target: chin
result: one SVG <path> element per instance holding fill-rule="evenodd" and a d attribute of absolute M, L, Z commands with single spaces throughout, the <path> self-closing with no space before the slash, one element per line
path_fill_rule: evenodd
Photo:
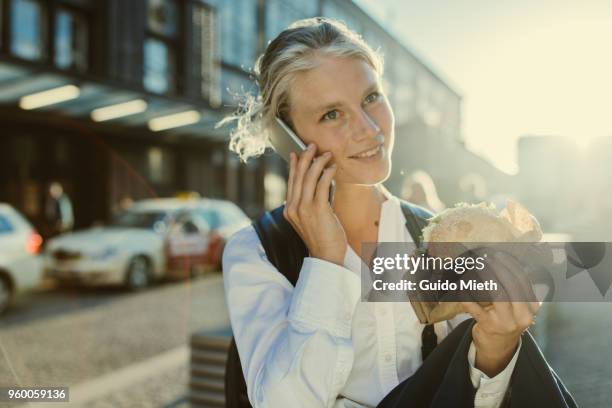
<path fill-rule="evenodd" d="M 349 174 L 338 175 L 336 179 L 337 182 L 344 182 L 352 184 L 365 185 L 375 185 L 383 182 L 387 180 L 391 173 L 391 161 L 385 161 L 385 163 L 367 168 L 359 169 L 359 171 Z"/>

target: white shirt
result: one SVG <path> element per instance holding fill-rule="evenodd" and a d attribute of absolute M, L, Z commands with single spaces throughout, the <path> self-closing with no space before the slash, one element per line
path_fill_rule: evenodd
<path fill-rule="evenodd" d="M 361 260 L 348 244 L 343 266 L 312 257 L 305 258 L 295 288 L 269 261 L 253 227 L 248 226 L 235 234 L 226 245 L 223 257 L 224 284 L 231 323 L 247 386 L 249 399 L 253 407 L 335 407 L 374 407 L 396 386 L 415 372 L 421 365 L 421 335 L 424 325 L 420 323 L 409 302 L 361 302 Z M 492 379 L 474 367 L 475 348 L 472 342 L 468 355 L 471 381 L 476 389 L 475 408 L 497 408 L 502 402 L 520 349 L 520 345 L 508 366 Z M 378 242 L 412 242 L 398 198 L 385 191 L 387 198 L 381 208 Z M 457 325 L 470 316 L 462 315 L 434 325 L 439 342 Z"/>

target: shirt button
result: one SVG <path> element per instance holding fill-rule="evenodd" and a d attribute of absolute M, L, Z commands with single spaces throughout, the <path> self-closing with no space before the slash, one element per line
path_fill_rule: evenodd
<path fill-rule="evenodd" d="M 386 362 L 390 362 L 392 360 L 392 356 L 388 354 L 386 355 L 385 356 L 385 360 Z"/>
<path fill-rule="evenodd" d="M 350 320 L 352 316 L 350 312 L 346 312 L 344 316 L 346 320 Z"/>

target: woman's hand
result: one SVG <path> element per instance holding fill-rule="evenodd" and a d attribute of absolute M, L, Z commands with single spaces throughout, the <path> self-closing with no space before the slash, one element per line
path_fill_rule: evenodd
<path fill-rule="evenodd" d="M 490 377 L 495 376 L 505 368 L 512 358 L 518 345 L 521 334 L 535 322 L 535 315 L 539 309 L 540 303 L 536 301 L 524 301 L 520 302 L 504 301 L 493 301 L 492 304 L 484 307 L 475 302 L 462 302 L 464 311 L 470 313 L 476 321 L 472 331 L 473 340 L 476 347 L 476 357 L 475 366 Z M 526 300 L 532 300 L 528 295 L 533 293 L 525 280 L 521 264 L 513 257 L 502 252 L 495 254 L 495 265 L 496 275 L 504 289 L 508 300 L 517 299 Z"/>
<path fill-rule="evenodd" d="M 333 211 L 329 201 L 330 187 L 336 171 L 335 165 L 325 168 L 332 156 L 329 151 L 314 159 L 316 148 L 315 144 L 310 144 L 307 150 L 298 157 L 291 152 L 287 196 L 284 212 L 284 216 L 291 224 L 303 240 L 311 256 L 341 265 L 343 264 L 347 245 L 347 240 L 345 232 L 339 220 Z"/>

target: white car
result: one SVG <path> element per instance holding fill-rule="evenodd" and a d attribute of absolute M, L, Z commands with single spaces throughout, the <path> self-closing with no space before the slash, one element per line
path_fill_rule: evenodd
<path fill-rule="evenodd" d="M 38 255 L 42 244 L 42 238 L 23 216 L 8 204 L 0 203 L 0 313 L 4 312 L 8 307 L 15 294 L 30 289 L 34 288 L 40 284 L 42 277 L 42 262 Z"/>
<path fill-rule="evenodd" d="M 123 284 L 134 290 L 141 289 L 163 277 L 192 277 L 199 269 L 216 267 L 220 261 L 220 252 L 225 241 L 220 228 L 212 228 L 207 217 L 209 208 L 219 200 L 152 199 L 137 202 L 126 211 L 118 215 L 112 223 L 106 226 L 65 234 L 50 240 L 47 245 L 45 260 L 46 275 L 61 281 L 70 281 L 88 285 L 103 284 Z M 238 209 L 243 218 L 237 221 L 243 226 L 246 216 Z"/>

